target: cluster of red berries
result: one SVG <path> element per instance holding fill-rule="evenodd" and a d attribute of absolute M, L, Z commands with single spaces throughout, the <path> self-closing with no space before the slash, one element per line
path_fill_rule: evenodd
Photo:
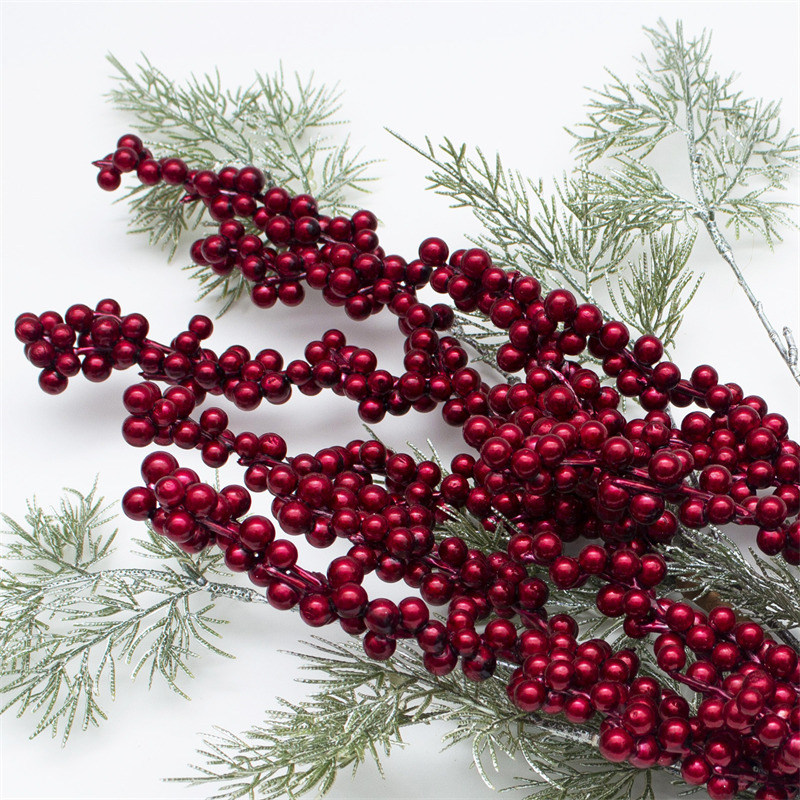
<path fill-rule="evenodd" d="M 206 390 L 222 389 L 242 408 L 254 408 L 264 396 L 271 402 L 285 402 L 294 386 L 308 394 L 329 387 L 359 402 L 359 415 L 370 424 L 413 407 L 424 412 L 442 403 L 445 421 L 463 426 L 466 443 L 481 449 L 476 484 L 466 496 L 467 509 L 485 519 L 494 510 L 521 524 L 531 517 L 530 502 L 548 505 L 555 491 L 562 540 L 581 534 L 626 542 L 644 525 L 651 542 L 669 541 L 681 524 L 689 528 L 735 523 L 758 526 L 757 543 L 763 552 L 800 564 L 800 447 L 789 439 L 786 418 L 769 412 L 762 397 L 746 396 L 736 383 L 721 384 L 713 367 L 699 366 L 686 381 L 677 366 L 663 359 L 663 346 L 654 336 L 641 336 L 632 344 L 625 324 L 604 320 L 595 305 L 578 305 L 570 293 L 559 289 L 542 298 L 537 279 L 498 269 L 480 249 L 449 253 L 445 243 L 432 237 L 421 244 L 418 258 L 410 262 L 382 251 L 376 234 L 377 220 L 370 211 L 357 211 L 351 218 L 322 216 L 309 195 L 290 196 L 283 188 L 266 188 L 265 176 L 253 167 L 194 172 L 176 158 L 154 161 L 137 136 L 127 135 L 100 166 L 98 180 L 103 188 L 117 188 L 120 172 L 134 170 L 148 186 L 163 180 L 184 186 L 187 201 L 203 201 L 220 229 L 191 247 L 195 261 L 225 275 L 238 268 L 252 285 L 252 299 L 263 308 L 279 300 L 292 305 L 302 300 L 304 282 L 357 320 L 388 306 L 399 318 L 405 341 L 405 373 L 395 378 L 379 369 L 370 351 L 353 352 L 335 332 L 306 348 L 306 360 L 284 366 L 273 350 L 254 367 L 242 347 L 193 365 L 191 355 L 201 353 L 197 335 L 183 334 L 159 366 L 172 381 L 193 378 Z M 525 382 L 487 386 L 467 363 L 467 353 L 452 336 L 441 336 L 454 322 L 449 305 L 417 303 L 415 290 L 428 283 L 466 312 L 480 308 L 509 339 L 496 353 L 499 367 L 509 373 L 525 372 Z M 586 350 L 601 361 L 605 374 L 616 379 L 616 388 L 602 385 L 598 374 L 567 359 Z M 649 414 L 628 423 L 618 410 L 621 395 L 635 397 Z M 687 413 L 678 429 L 665 409 L 693 404 L 707 410 Z M 143 371 L 156 368 L 157 353 L 152 349 Z M 266 234 L 266 241 L 246 228 L 237 217 Z M 594 487 L 591 498 L 584 495 L 587 475 Z M 512 490 L 521 481 L 529 497 Z"/>
<path fill-rule="evenodd" d="M 201 345 L 212 333 L 211 321 L 199 315 L 167 346 L 148 339 L 148 322 L 139 314 L 122 315 L 116 301 L 19 318 L 16 331 L 47 392 L 59 393 L 80 370 L 93 382 L 136 363 L 146 380 L 125 391 L 123 435 L 132 446 L 169 445 L 200 450 L 205 463 L 218 468 L 233 454 L 245 469 L 244 485 L 215 490 L 165 452 L 150 453 L 141 465 L 144 484 L 127 492 L 122 508 L 192 553 L 216 543 L 232 571 L 246 571 L 277 609 L 296 607 L 310 626 L 338 622 L 350 634 L 364 634 L 364 650 L 376 660 L 391 657 L 397 638 L 416 639 L 429 672 L 443 675 L 458 666 L 474 682 L 491 677 L 499 660 L 514 666 L 507 688 L 511 701 L 524 712 L 561 713 L 576 725 L 600 715 L 599 749 L 606 758 L 643 767 L 680 764 L 684 779 L 722 800 L 750 787 L 761 800 L 785 800 L 798 795 L 800 669 L 796 652 L 722 605 L 709 613 L 656 595 L 667 569 L 659 548 L 679 530 L 732 522 L 756 527 L 759 548 L 795 564 L 800 560 L 800 447 L 789 439 L 786 420 L 735 384 L 720 384 L 715 369 L 702 365 L 686 381 L 652 335 L 630 342 L 626 327 L 560 289 L 543 296 L 537 279 L 497 268 L 482 249 L 450 252 L 441 239 L 426 239 L 413 262 L 385 254 L 377 241 L 375 216 L 365 211 L 331 219 L 319 214 L 313 198 L 269 187 L 256 168 L 193 172 L 177 159 L 155 160 L 131 134 L 100 165 L 99 184 L 110 190 L 120 185 L 119 173 L 135 170 L 146 186 L 164 181 L 185 187 L 187 202 L 203 201 L 220 230 L 192 246 L 194 258 L 223 275 L 240 269 L 258 306 L 302 301 L 304 283 L 358 320 L 386 307 L 398 317 L 405 348 L 403 375 L 381 370 L 372 351 L 348 345 L 341 331 L 330 330 L 289 364 L 272 348 L 253 355 L 238 345 L 219 354 Z M 291 457 L 280 435 L 231 432 L 224 410 L 211 407 L 192 417 L 207 395 L 223 395 L 241 409 L 288 401 L 293 387 L 309 396 L 328 388 L 357 402 L 363 420 L 441 407 L 445 421 L 462 427 L 465 442 L 476 452 L 456 455 L 446 476 L 436 463 L 389 451 L 378 441 L 357 441 Z M 553 585 L 566 591 L 596 577 L 598 610 L 610 617 L 624 617 L 624 630 L 634 640 L 652 636 L 658 667 L 700 696 L 697 708 L 655 679 L 637 675 L 639 660 L 629 648 L 615 652 L 601 639 L 579 642 L 575 619 L 545 612 L 549 586 L 529 568 L 546 568 Z M 428 283 L 462 310 L 481 309 L 508 338 L 496 353 L 499 368 L 524 379 L 488 386 L 470 365 L 467 351 L 448 332 L 455 318 L 449 305 L 420 303 L 415 291 Z M 332 561 L 325 575 L 301 569 L 293 541 L 277 538 L 269 518 L 248 514 L 253 491 L 273 494 L 272 513 L 283 531 L 321 548 L 345 538 L 350 550 Z M 453 535 L 437 541 L 433 530 L 453 509 L 464 509 L 490 530 L 507 523 L 513 531 L 504 550 L 484 554 Z M 389 583 L 403 580 L 420 594 L 397 603 L 368 596 L 362 582 L 368 572 Z M 617 388 L 571 359 L 589 348 Z M 647 414 L 629 422 L 618 409 L 622 395 L 637 397 Z M 675 425 L 668 407 L 701 407 Z M 578 539 L 591 540 L 568 556 L 563 546 Z M 431 618 L 429 607 L 447 607 L 445 622 Z"/>

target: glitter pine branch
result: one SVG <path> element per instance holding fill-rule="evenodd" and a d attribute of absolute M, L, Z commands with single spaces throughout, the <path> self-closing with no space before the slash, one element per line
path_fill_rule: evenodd
<path fill-rule="evenodd" d="M 711 36 L 707 33 L 687 41 L 680 21 L 672 31 L 662 20 L 655 29 L 645 29 L 656 55 L 654 61 L 642 56 L 638 83 L 630 86 L 612 74 L 612 82 L 592 97 L 588 122 L 577 128 L 577 152 L 590 163 L 603 158 L 611 159 L 613 171 L 594 175 L 596 193 L 604 198 L 601 214 L 626 220 L 635 228 L 671 221 L 677 223 L 695 219 L 705 229 L 722 259 L 727 263 L 796 382 L 800 383 L 800 368 L 792 332 L 784 326 L 781 339 L 739 268 L 732 248 L 718 225 L 722 219 L 738 238 L 742 229 L 762 236 L 771 247 L 781 239 L 781 229 L 796 226 L 795 205 L 781 197 L 798 165 L 800 141 L 795 130 L 782 131 L 779 103 L 746 98 L 734 88 L 735 76 L 724 78 L 712 71 L 710 58 Z M 658 144 L 674 135 L 684 138 L 695 198 L 683 198 L 668 189 L 664 181 L 646 161 Z"/>

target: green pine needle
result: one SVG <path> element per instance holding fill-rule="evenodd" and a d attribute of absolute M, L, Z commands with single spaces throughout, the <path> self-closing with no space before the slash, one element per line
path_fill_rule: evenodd
<path fill-rule="evenodd" d="M 588 120 L 574 128 L 577 154 L 588 162 L 609 158 L 616 169 L 608 176 L 597 175 L 597 190 L 606 194 L 605 212 L 611 218 L 626 217 L 632 226 L 649 219 L 654 226 L 673 222 L 695 211 L 695 201 L 683 199 L 670 192 L 646 160 L 662 142 L 674 136 L 695 140 L 701 188 L 709 207 L 740 235 L 742 228 L 765 239 L 770 246 L 781 239 L 780 228 L 797 226 L 788 213 L 797 206 L 773 195 L 786 189 L 800 157 L 800 140 L 794 130 L 783 131 L 780 116 L 780 103 L 745 97 L 735 86 L 735 75 L 724 77 L 713 71 L 711 64 L 711 34 L 705 31 L 696 38 L 686 39 L 680 22 L 671 30 L 662 19 L 655 28 L 645 29 L 655 56 L 640 56 L 636 82 L 629 84 L 609 71 L 611 81 L 591 96 Z"/>
<path fill-rule="evenodd" d="M 333 644 L 317 638 L 308 650 L 297 654 L 315 677 L 303 681 L 319 688 L 312 696 L 296 705 L 281 700 L 282 710 L 268 713 L 264 722 L 241 735 L 218 729 L 204 740 L 193 775 L 175 779 L 201 788 L 214 800 L 293 798 L 310 793 L 325 794 L 343 769 L 355 771 L 369 759 L 380 767 L 380 756 L 403 744 L 403 732 L 412 725 L 441 721 L 451 727 L 443 742 L 446 748 L 468 741 L 478 773 L 491 788 L 505 761 L 521 757 L 533 774 L 512 788 L 529 792 L 526 797 L 617 800 L 634 796 L 629 792 L 640 783 L 646 789 L 639 797 L 653 800 L 648 772 L 608 763 L 597 754 L 595 739 L 597 725 L 568 726 L 518 711 L 505 697 L 506 670 L 477 687 L 458 671 L 436 678 L 425 670 L 416 651 L 402 642 L 392 659 L 380 665 L 365 656 L 359 643 Z M 533 783 L 536 775 L 545 782 Z"/>
<path fill-rule="evenodd" d="M 577 163 L 572 173 L 553 183 L 552 191 L 476 147 L 473 152 L 447 138 L 436 148 L 428 138 L 422 148 L 398 137 L 430 163 L 429 189 L 450 199 L 452 206 L 471 209 L 482 231 L 472 240 L 489 252 L 496 264 L 538 277 L 546 291 L 559 286 L 571 290 L 581 301 L 604 305 L 597 286 L 607 286 L 616 313 L 638 333 L 653 333 L 673 345 L 684 314 L 699 284 L 687 265 L 696 236 L 697 220 L 703 220 L 723 257 L 730 251 L 716 230 L 715 216 L 732 226 L 737 236 L 744 229 L 762 238 L 772 247 L 786 227 L 798 227 L 791 215 L 797 205 L 782 198 L 800 158 L 800 140 L 794 130 L 782 131 L 779 103 L 749 99 L 733 89 L 734 77 L 722 78 L 711 70 L 709 34 L 686 41 L 680 22 L 673 31 L 661 20 L 655 29 L 645 29 L 656 57 L 641 57 L 637 79 L 632 85 L 610 72 L 610 82 L 591 96 L 587 120 L 569 131 L 576 140 Z M 674 136 L 686 138 L 697 164 L 679 164 L 681 171 L 692 173 L 697 198 L 684 198 L 669 188 L 670 176 L 660 174 L 649 160 L 660 144 Z M 481 331 L 478 315 L 461 315 L 461 320 L 483 360 L 493 364 L 497 347 L 489 331 Z M 792 355 L 784 350 L 782 354 L 789 364 Z"/>
<path fill-rule="evenodd" d="M 606 275 L 606 283 L 612 303 L 620 318 L 635 330 L 658 337 L 667 349 L 673 345 L 685 311 L 698 289 L 703 276 L 696 278 L 687 265 L 696 237 L 695 230 L 683 237 L 678 234 L 676 226 L 671 225 L 666 233 L 652 233 L 647 235 L 648 250 L 641 253 L 637 263 L 631 264 L 626 274 L 616 273 L 613 284 L 610 276 Z"/>
<path fill-rule="evenodd" d="M 227 656 L 214 642 L 224 621 L 213 614 L 214 602 L 195 603 L 194 594 L 211 592 L 215 586 L 202 577 L 217 564 L 220 556 L 191 558 L 154 533 L 140 545 L 161 561 L 160 569 L 102 568 L 112 551 L 116 530 L 110 530 L 108 510 L 94 487 L 86 495 L 70 489 L 58 508 L 46 511 L 33 499 L 23 525 L 3 515 L 8 539 L 1 549 L 5 565 L 0 568 L 0 692 L 4 697 L 1 713 L 14 707 L 18 716 L 28 713 L 34 718 L 33 737 L 48 729 L 65 744 L 76 725 L 83 729 L 107 719 L 100 702 L 115 695 L 118 665 L 129 664 L 131 675 L 146 674 L 151 685 L 158 678 L 185 697 L 179 679 L 192 674 L 189 664 L 200 648 Z"/>

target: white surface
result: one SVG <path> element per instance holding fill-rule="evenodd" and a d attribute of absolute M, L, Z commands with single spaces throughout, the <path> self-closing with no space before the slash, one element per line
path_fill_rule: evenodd
<path fill-rule="evenodd" d="M 366 204 L 386 221 L 381 240 L 391 252 L 413 253 L 424 236 L 442 235 L 455 249 L 475 227 L 468 213 L 449 211 L 442 199 L 424 191 L 425 163 L 383 131 L 384 125 L 415 141 L 447 135 L 503 154 L 507 164 L 546 180 L 570 166 L 570 140 L 561 127 L 581 120 L 586 86 L 599 86 L 604 65 L 630 75 L 634 56 L 646 47 L 642 26 L 683 17 L 688 33 L 713 28 L 715 65 L 722 72 L 739 71 L 745 94 L 783 99 L 786 126 L 798 126 L 798 3 L 350 3 L 4 3 L 3 14 L 2 377 L 2 510 L 18 518 L 34 490 L 43 502 L 56 501 L 64 484 L 86 489 L 99 471 L 105 497 L 116 498 L 137 481 L 142 453 L 124 445 L 118 433 L 123 414 L 119 397 L 132 376 L 119 374 L 101 387 L 76 378 L 63 396 L 45 397 L 11 330 L 14 317 L 23 310 L 57 309 L 110 296 L 149 317 L 154 337 L 168 340 L 196 312 L 214 307 L 194 304 L 194 286 L 142 238 L 125 236 L 126 210 L 96 188 L 91 160 L 106 153 L 129 124 L 102 101 L 111 84 L 106 51 L 132 66 L 141 52 L 175 78 L 219 67 L 229 87 L 249 82 L 254 69 L 310 70 L 343 88 L 353 141 L 384 161 L 377 169 L 382 178 Z M 237 661 L 206 657 L 197 663 L 189 704 L 165 690 L 121 681 L 108 724 L 74 738 L 66 750 L 44 737 L 28 743 L 29 721 L 1 718 L 0 796 L 5 800 L 28 798 L 202 798 L 204 793 L 160 780 L 185 773 L 201 732 L 216 724 L 238 731 L 258 721 L 277 696 L 302 697 L 295 660 L 279 653 L 310 633 L 294 615 L 221 605 L 232 621 L 225 640 Z M 707 361 L 788 416 L 795 435 L 798 429 L 798 391 L 726 268 L 703 240 L 694 254 L 696 269 L 708 274 L 681 330 L 676 360 L 686 368 Z M 385 783 L 371 766 L 336 782 L 331 798 L 495 798 L 470 768 L 467 747 L 438 753 L 439 730 L 412 731 L 408 747 L 388 759 Z M 383 336 L 389 365 L 399 363 L 396 325 L 387 313 L 360 327 L 314 299 L 298 310 L 261 312 L 245 303 L 219 323 L 211 345 L 275 346 L 293 359 L 305 343 L 336 324 L 365 344 Z M 232 414 L 233 426 L 284 432 L 294 453 L 362 435 L 354 406 L 329 395 L 309 401 L 299 397 L 283 408 L 264 407 L 249 417 Z M 741 263 L 776 326 L 790 323 L 798 334 L 798 236 L 791 233 L 775 253 L 745 240 L 735 247 Z M 377 428 L 391 442 L 455 439 L 436 415 L 405 417 Z M 123 520 L 120 542 L 139 531 Z M 675 791 L 666 787 L 659 796 L 669 800 Z"/>

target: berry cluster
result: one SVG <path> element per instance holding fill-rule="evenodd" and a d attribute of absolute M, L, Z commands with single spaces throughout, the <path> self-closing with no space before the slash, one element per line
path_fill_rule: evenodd
<path fill-rule="evenodd" d="M 485 518 L 492 508 L 515 520 L 523 509 L 523 493 L 512 489 L 520 481 L 539 498 L 558 492 L 559 522 L 570 531 L 591 524 L 600 537 L 625 540 L 644 525 L 651 542 L 669 541 L 680 523 L 689 528 L 735 523 L 758 526 L 756 541 L 762 551 L 800 564 L 800 447 L 789 439 L 786 418 L 769 412 L 763 398 L 745 395 L 736 383 L 721 384 L 712 366 L 698 366 L 686 381 L 677 366 L 663 359 L 663 345 L 653 336 L 641 336 L 632 344 L 625 324 L 604 320 L 593 304 L 578 305 L 570 293 L 559 289 L 542 298 L 537 279 L 501 270 L 479 249 L 450 253 L 445 243 L 434 237 L 423 242 L 415 261 L 385 254 L 376 235 L 377 219 L 368 210 L 332 219 L 319 214 L 313 198 L 267 187 L 264 175 L 253 167 L 191 172 L 178 158 L 155 162 L 137 137 L 128 134 L 99 166 L 98 180 L 103 189 L 119 186 L 120 172 L 135 170 L 146 186 L 163 181 L 184 185 L 186 202 L 203 201 L 220 229 L 192 246 L 194 260 L 225 276 L 237 268 L 252 284 L 252 299 L 260 307 L 301 302 L 305 283 L 355 319 L 363 319 L 387 305 L 399 318 L 405 341 L 405 373 L 395 379 L 380 369 L 370 351 L 359 352 L 351 369 L 352 352 L 336 335 L 307 347 L 306 362 L 292 362 L 283 373 L 270 357 L 248 371 L 232 369 L 237 358 L 228 350 L 221 365 L 205 364 L 195 377 L 206 388 L 223 388 L 241 408 L 252 408 L 264 397 L 274 403 L 287 399 L 293 385 L 307 393 L 330 387 L 358 401 L 361 417 L 370 424 L 413 407 L 424 412 L 442 402 L 445 421 L 464 426 L 465 442 L 481 451 L 478 485 L 467 497 L 469 511 Z M 464 311 L 482 310 L 509 337 L 496 354 L 499 368 L 509 373 L 525 372 L 525 382 L 488 387 L 467 364 L 467 354 L 453 337 L 438 335 L 452 326 L 453 314 L 449 305 L 417 303 L 415 290 L 428 283 Z M 189 337 L 165 365 L 174 381 L 190 377 L 192 368 L 187 351 L 198 343 Z M 617 387 L 603 386 L 598 375 L 567 359 L 588 350 Z M 643 419 L 627 422 L 617 409 L 622 395 L 636 398 L 648 414 Z M 693 404 L 707 410 L 688 413 L 677 429 L 665 409 Z M 575 501 L 585 475 L 597 486 L 591 499 Z M 489 472 L 497 473 L 490 480 L 495 502 L 487 504 L 484 488 Z M 519 431 L 498 431 L 498 422 L 515 424 Z M 265 239 L 245 231 L 244 222 L 265 233 Z M 677 515 L 666 508 L 665 500 L 677 507 Z M 512 481 L 504 488 L 500 474 Z"/>
<path fill-rule="evenodd" d="M 202 345 L 212 332 L 211 321 L 198 315 L 168 346 L 149 339 L 145 317 L 122 313 L 115 301 L 18 318 L 16 331 L 47 392 L 58 394 L 80 370 L 93 382 L 135 364 L 147 380 L 126 389 L 123 435 L 132 446 L 169 445 L 200 450 L 205 463 L 218 468 L 234 455 L 245 469 L 244 485 L 215 490 L 165 452 L 150 453 L 141 465 L 144 484 L 127 492 L 122 508 L 190 552 L 219 545 L 231 570 L 248 573 L 277 609 L 296 607 L 313 627 L 337 621 L 349 634 L 364 634 L 364 648 L 372 659 L 390 658 L 398 639 L 416 639 L 429 672 L 443 675 L 458 666 L 474 682 L 491 677 L 499 661 L 512 665 L 508 697 L 523 712 L 561 713 L 574 724 L 600 717 L 599 749 L 606 758 L 643 767 L 679 764 L 684 779 L 722 800 L 750 787 L 761 800 L 784 800 L 798 795 L 800 669 L 796 652 L 722 605 L 709 613 L 656 595 L 667 569 L 660 549 L 679 529 L 730 523 L 753 526 L 762 552 L 800 562 L 800 446 L 789 439 L 787 421 L 733 383 L 721 384 L 713 367 L 700 366 L 685 380 L 652 335 L 631 342 L 627 328 L 560 289 L 543 296 L 537 279 L 499 269 L 482 249 L 450 252 L 442 239 L 426 239 L 410 263 L 380 248 L 375 216 L 366 211 L 332 219 L 319 214 L 313 198 L 272 187 L 256 168 L 192 171 L 178 159 L 157 160 L 130 134 L 99 164 L 99 185 L 114 190 L 122 173 L 135 171 L 145 186 L 164 181 L 185 187 L 185 202 L 204 202 L 220 231 L 192 245 L 193 258 L 224 276 L 238 269 L 252 285 L 252 299 L 260 307 L 301 302 L 306 284 L 358 321 L 386 307 L 398 318 L 406 352 L 401 376 L 379 369 L 374 352 L 348 344 L 340 331 L 330 330 L 289 364 L 272 348 L 253 355 L 239 345 L 218 354 Z M 223 396 L 242 409 L 287 401 L 294 389 L 311 396 L 327 388 L 356 402 L 365 421 L 438 407 L 474 452 L 456 455 L 446 476 L 437 464 L 390 451 L 377 441 L 358 441 L 292 457 L 278 434 L 233 433 L 224 410 L 211 407 L 192 417 L 207 395 Z M 597 639 L 580 642 L 574 618 L 545 611 L 549 588 L 530 568 L 546 568 L 552 584 L 563 591 L 597 580 L 597 608 L 608 617 L 624 617 L 624 631 L 634 639 L 650 637 L 660 669 L 699 695 L 699 708 L 650 677 L 638 675 L 638 657 Z M 480 309 L 507 338 L 496 354 L 499 368 L 524 379 L 489 386 L 469 364 L 469 354 L 449 332 L 455 318 L 449 305 L 421 303 L 416 290 L 427 284 L 465 311 Z M 452 509 L 465 510 L 490 529 L 509 522 L 513 531 L 504 550 L 484 554 L 454 535 L 437 541 L 433 531 Z M 293 541 L 277 538 L 269 518 L 249 514 L 252 492 L 272 493 L 272 513 L 283 532 L 322 548 L 347 539 L 348 554 L 333 559 L 325 575 L 301 569 Z M 368 596 L 362 582 L 368 572 L 389 583 L 403 580 L 420 594 L 397 603 Z M 573 360 L 588 348 L 617 388 Z M 618 409 L 622 396 L 635 397 L 647 413 L 628 421 Z M 699 406 L 676 425 L 668 407 Z M 430 617 L 430 607 L 446 608 L 444 623 Z"/>

